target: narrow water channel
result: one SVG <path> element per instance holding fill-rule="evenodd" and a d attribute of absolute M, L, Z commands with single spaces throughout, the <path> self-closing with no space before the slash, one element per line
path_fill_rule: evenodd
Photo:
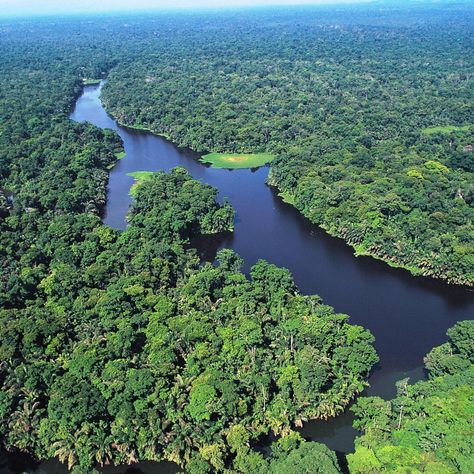
<path fill-rule="evenodd" d="M 349 314 L 351 322 L 369 328 L 376 338 L 376 347 L 380 357 L 380 363 L 370 378 L 371 387 L 365 393 L 390 398 L 395 395 L 395 381 L 408 376 L 413 382 L 423 377 L 423 357 L 432 347 L 445 341 L 446 330 L 458 321 L 474 318 L 474 292 L 429 279 L 413 277 L 403 270 L 392 269 L 388 265 L 367 257 L 354 258 L 352 249 L 341 240 L 330 237 L 313 225 L 291 206 L 283 203 L 274 190 L 266 185 L 268 167 L 252 170 L 227 170 L 210 168 L 200 163 L 196 154 L 188 150 L 179 149 L 167 140 L 156 135 L 119 126 L 105 111 L 100 100 L 101 86 L 86 86 L 83 94 L 78 100 L 70 119 L 77 121 L 86 121 L 102 128 L 110 128 L 118 132 L 123 141 L 126 154 L 111 171 L 104 223 L 122 230 L 126 225 L 125 217 L 130 203 L 129 189 L 134 180 L 126 174 L 135 171 L 167 171 L 177 166 L 185 167 L 194 178 L 218 188 L 220 199 L 227 197 L 238 213 L 233 236 L 200 238 L 194 243 L 204 257 L 212 258 L 217 250 L 223 247 L 232 248 L 244 258 L 246 272 L 260 257 L 291 271 L 298 286 L 304 294 L 318 294 L 337 311 Z M 326 443 L 329 447 L 341 453 L 352 452 L 355 434 L 350 411 L 328 422 L 308 422 L 301 431 L 306 438 Z M 134 473 L 172 473 L 172 467 L 162 464 L 142 463 Z M 46 474 L 59 474 L 65 472 L 42 465 L 41 470 L 31 472 Z"/>

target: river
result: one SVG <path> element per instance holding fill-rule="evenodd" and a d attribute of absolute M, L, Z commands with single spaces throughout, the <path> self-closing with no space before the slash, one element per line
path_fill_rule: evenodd
<path fill-rule="evenodd" d="M 281 200 L 274 189 L 266 185 L 268 166 L 254 170 L 228 170 L 211 168 L 199 162 L 196 154 L 188 150 L 180 149 L 165 139 L 150 133 L 119 126 L 106 112 L 100 100 L 101 86 L 86 86 L 71 115 L 72 120 L 89 122 L 101 128 L 115 129 L 122 139 L 126 155 L 110 172 L 107 203 L 103 218 L 104 223 L 119 229 L 126 228 L 125 216 L 130 204 L 129 190 L 134 180 L 126 174 L 135 171 L 168 171 L 177 165 L 186 168 L 194 178 L 218 188 L 220 199 L 227 197 L 237 212 L 234 234 L 226 237 L 216 236 L 200 238 L 194 242 L 203 258 L 212 259 L 218 249 L 225 247 L 233 249 L 245 259 L 244 272 L 260 258 L 289 269 L 303 294 L 319 294 L 326 303 L 351 316 L 350 322 L 364 326 L 374 334 L 380 361 L 369 379 L 371 386 L 365 393 L 390 398 L 395 395 L 395 381 L 409 376 L 412 382 L 423 378 L 423 356 L 434 346 L 446 341 L 446 330 L 460 320 L 474 318 L 474 291 L 425 278 L 414 277 L 404 270 L 396 269 L 369 257 L 354 257 L 352 249 L 341 240 L 331 237 L 313 225 L 294 208 Z M 307 423 L 301 431 L 306 438 L 322 442 L 340 453 L 347 453 L 353 450 L 355 434 L 350 411 L 332 420 Z M 134 470 L 129 472 L 150 474 L 174 472 L 173 468 L 165 464 L 142 463 Z M 60 474 L 67 472 L 54 461 L 28 472 L 39 474 Z M 104 471 L 108 474 L 126 472 L 124 468 Z"/>

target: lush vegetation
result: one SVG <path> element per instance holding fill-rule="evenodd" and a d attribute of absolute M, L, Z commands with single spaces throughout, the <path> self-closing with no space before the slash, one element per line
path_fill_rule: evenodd
<path fill-rule="evenodd" d="M 474 472 L 474 427 L 473 423 L 474 405 L 474 321 L 462 321 L 448 331 L 449 342 L 433 349 L 425 358 L 425 364 L 429 374 L 429 380 L 410 385 L 406 379 L 397 383 L 398 396 L 394 400 L 386 401 L 377 397 L 361 398 L 352 409 L 357 417 L 354 427 L 364 432 L 363 436 L 357 440 L 355 453 L 348 456 L 350 472 L 354 474 L 420 472 L 449 474 Z"/>
<path fill-rule="evenodd" d="M 83 80 L 83 84 L 86 85 L 96 85 L 100 84 L 102 80 L 101 79 L 85 78 Z"/>
<path fill-rule="evenodd" d="M 68 115 L 86 77 L 100 77 L 118 63 L 113 50 L 124 54 L 125 40 L 109 33 L 117 24 L 95 22 L 76 20 L 54 25 L 47 20 L 2 26 L 0 105 L 0 438 L 4 447 L 42 459 L 57 456 L 76 473 L 90 473 L 102 464 L 166 459 L 175 461 L 189 472 L 280 472 L 317 463 L 321 473 L 339 472 L 335 455 L 324 446 L 303 441 L 293 428 L 308 419 L 335 416 L 365 387 L 368 373 L 377 360 L 372 335 L 361 327 L 348 324 L 348 317 L 323 304 L 317 296 L 301 296 L 288 271 L 260 260 L 247 276 L 240 272 L 241 258 L 230 250 L 221 251 L 216 262 L 202 264 L 188 242 L 195 234 L 231 231 L 235 214 L 229 203 L 216 203 L 217 190 L 195 181 L 180 167 L 167 174 L 140 175 L 127 230 L 120 232 L 103 225 L 99 217 L 106 198 L 107 171 L 123 153 L 119 137 L 114 132 L 71 122 Z M 256 448 L 272 434 L 277 436 L 267 457 Z M 94 48 L 100 36 L 104 47 Z"/>
<path fill-rule="evenodd" d="M 246 276 L 240 270 L 241 258 L 229 250 L 220 251 L 216 262 L 203 264 L 188 242 L 196 234 L 232 231 L 234 213 L 229 203 L 217 204 L 215 189 L 195 181 L 180 167 L 169 174 L 138 174 L 127 231 L 118 232 L 101 223 L 109 169 L 124 153 L 116 133 L 69 121 L 68 115 L 87 78 L 109 77 L 104 93 L 107 106 L 122 123 L 155 131 L 200 152 L 276 153 L 270 178 L 286 198 L 317 223 L 356 246 L 359 253 L 374 254 L 397 265 L 459 283 L 472 284 L 472 45 L 472 10 L 438 6 L 430 10 L 393 11 L 388 25 L 372 9 L 311 10 L 215 14 L 210 23 L 201 15 L 119 18 L 1 23 L 0 140 L 0 440 L 3 446 L 41 458 L 58 456 L 77 473 L 90 473 L 101 464 L 169 459 L 193 473 L 220 472 L 339 472 L 335 455 L 322 445 L 304 442 L 292 429 L 308 419 L 336 416 L 366 385 L 367 375 L 377 359 L 371 334 L 321 302 L 317 296 L 301 296 L 288 271 L 260 260 Z M 459 325 L 450 336 L 450 342 L 428 355 L 426 365 L 436 378 L 413 387 L 403 384 L 396 402 L 361 402 L 361 406 L 379 403 L 388 419 L 383 437 L 367 445 L 368 428 L 350 464 L 357 473 L 362 447 L 371 449 L 377 464 L 391 470 L 392 459 L 378 452 L 386 446 L 408 446 L 405 466 L 456 469 L 453 457 L 467 467 L 464 407 L 469 410 L 467 382 L 471 370 L 460 342 L 470 326 Z M 423 397 L 432 401 L 424 421 L 434 421 L 420 442 L 399 430 L 409 427 L 408 404 Z M 448 453 L 434 441 L 445 420 L 457 447 Z M 275 437 L 265 455 L 258 448 Z M 440 415 L 435 409 L 444 401 L 448 404 Z M 456 127 L 430 133 L 433 127 Z"/>
<path fill-rule="evenodd" d="M 219 18 L 210 25 L 203 17 L 198 25 L 188 17 L 185 34 L 166 35 L 166 31 L 149 40 L 137 56 L 112 69 L 103 93 L 107 109 L 122 122 L 133 125 L 137 123 L 199 152 L 272 153 L 278 156 L 272 163 L 269 181 L 308 218 L 334 236 L 342 237 L 361 255 L 371 255 L 412 272 L 470 286 L 474 285 L 474 167 L 474 86 L 473 5 L 451 4 L 386 7 L 382 16 L 376 8 L 305 9 L 294 12 L 283 10 L 266 15 L 255 12 Z M 163 35 L 167 36 L 166 48 L 161 48 Z"/>
<path fill-rule="evenodd" d="M 274 155 L 262 153 L 257 154 L 249 153 L 245 154 L 233 153 L 211 153 L 202 156 L 201 161 L 205 163 L 208 163 L 215 168 L 238 169 L 243 168 L 256 168 L 264 165 L 272 161 L 275 157 Z"/>
<path fill-rule="evenodd" d="M 128 229 L 123 234 L 101 225 L 92 215 L 58 215 L 44 227 L 40 241 L 24 252 L 26 257 L 43 261 L 43 278 L 29 289 L 29 299 L 7 307 L 0 312 L 1 328 L 2 391 L 0 395 L 1 434 L 7 447 L 15 447 L 41 457 L 57 456 L 79 472 L 90 472 L 95 463 L 129 463 L 143 459 L 175 461 L 192 472 L 219 472 L 229 465 L 237 472 L 247 472 L 250 465 L 259 473 L 268 463 L 250 447 L 263 435 L 271 433 L 291 438 L 279 444 L 303 442 L 290 429 L 308 418 L 334 417 L 366 385 L 364 380 L 377 357 L 372 346 L 373 337 L 362 328 L 347 324 L 347 317 L 322 304 L 318 297 L 300 296 L 288 271 L 262 261 L 252 268 L 249 281 L 239 270 L 242 260 L 229 249 L 218 254 L 218 266 L 200 265 L 194 251 L 186 249 L 186 241 L 194 232 L 212 233 L 229 229 L 234 219 L 231 207 L 215 204 L 216 190 L 193 180 L 185 170 L 177 168 L 169 174 L 157 173 L 142 181 L 135 191 L 136 202 L 130 212 Z M 322 447 L 310 446 L 291 454 L 296 459 L 306 452 L 336 467 L 335 456 Z M 281 470 L 287 461 L 278 456 L 278 445 L 273 460 Z"/>

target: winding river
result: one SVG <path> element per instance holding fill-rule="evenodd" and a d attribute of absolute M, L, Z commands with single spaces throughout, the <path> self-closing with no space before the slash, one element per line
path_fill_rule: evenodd
<path fill-rule="evenodd" d="M 202 237 L 193 242 L 204 258 L 212 259 L 218 249 L 225 247 L 232 248 L 245 259 L 245 272 L 260 258 L 290 269 L 301 291 L 306 294 L 317 294 L 338 311 L 350 314 L 352 322 L 370 329 L 375 336 L 380 362 L 373 372 L 367 394 L 389 398 L 395 395 L 395 381 L 408 376 L 412 382 L 423 377 L 423 357 L 432 347 L 445 341 L 445 331 L 459 320 L 474 318 L 474 292 L 425 278 L 418 278 L 368 257 L 354 257 L 352 249 L 341 240 L 329 236 L 313 225 L 291 206 L 281 201 L 275 190 L 266 185 L 268 167 L 251 170 L 227 170 L 211 168 L 199 162 L 196 154 L 188 150 L 180 149 L 165 139 L 150 133 L 119 126 L 105 111 L 100 100 L 101 86 L 86 86 L 71 115 L 72 120 L 89 122 L 99 127 L 114 129 L 123 140 L 126 155 L 110 172 L 107 203 L 103 219 L 106 224 L 119 229 L 126 228 L 125 218 L 130 202 L 129 190 L 134 180 L 126 174 L 135 171 L 167 171 L 177 166 L 185 167 L 194 178 L 218 188 L 220 200 L 226 196 L 237 211 L 234 235 L 226 237 Z M 332 420 L 307 423 L 301 431 L 306 438 L 323 442 L 340 453 L 352 452 L 355 434 L 350 411 Z M 108 468 L 103 473 L 168 473 L 176 471 L 169 464 L 142 463 L 134 468 Z M 45 474 L 61 474 L 67 471 L 54 460 L 29 472 Z"/>

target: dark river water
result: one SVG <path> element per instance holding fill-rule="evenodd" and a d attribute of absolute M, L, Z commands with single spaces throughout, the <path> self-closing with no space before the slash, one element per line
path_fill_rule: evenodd
<path fill-rule="evenodd" d="M 413 382 L 423 377 L 423 357 L 432 347 L 445 341 L 446 330 L 460 320 L 474 318 L 474 292 L 429 279 L 413 277 L 405 271 L 394 269 L 383 263 L 368 257 L 354 257 L 352 249 L 341 240 L 329 236 L 313 225 L 291 206 L 282 202 L 275 190 L 266 185 L 268 167 L 251 170 L 227 170 L 211 168 L 199 162 L 196 154 L 188 150 L 179 149 L 167 140 L 149 133 L 121 127 L 106 113 L 99 98 L 101 86 L 86 86 L 70 118 L 76 121 L 88 121 L 99 127 L 116 130 L 123 140 L 126 156 L 111 170 L 104 223 L 122 230 L 126 225 L 125 217 L 130 203 L 129 189 L 134 180 L 126 174 L 135 171 L 169 170 L 177 166 L 185 167 L 193 177 L 218 189 L 220 199 L 227 197 L 237 212 L 235 230 L 232 236 L 200 238 L 194 243 L 203 257 L 211 259 L 220 247 L 232 248 L 244 258 L 246 272 L 260 257 L 289 269 L 303 294 L 317 294 L 338 311 L 349 314 L 352 322 L 368 328 L 374 334 L 380 361 L 369 380 L 371 387 L 365 393 L 390 398 L 395 394 L 395 381 L 408 376 Z M 301 431 L 306 438 L 326 443 L 331 448 L 341 453 L 353 451 L 355 433 L 349 411 L 333 420 L 307 423 Z M 169 473 L 175 471 L 169 464 L 142 463 L 128 473 Z M 61 474 L 67 471 L 56 462 L 51 461 L 30 472 L 37 474 Z M 104 470 L 107 474 L 127 472 L 127 468 Z M 4 472 L 23 472 L 12 470 Z"/>

